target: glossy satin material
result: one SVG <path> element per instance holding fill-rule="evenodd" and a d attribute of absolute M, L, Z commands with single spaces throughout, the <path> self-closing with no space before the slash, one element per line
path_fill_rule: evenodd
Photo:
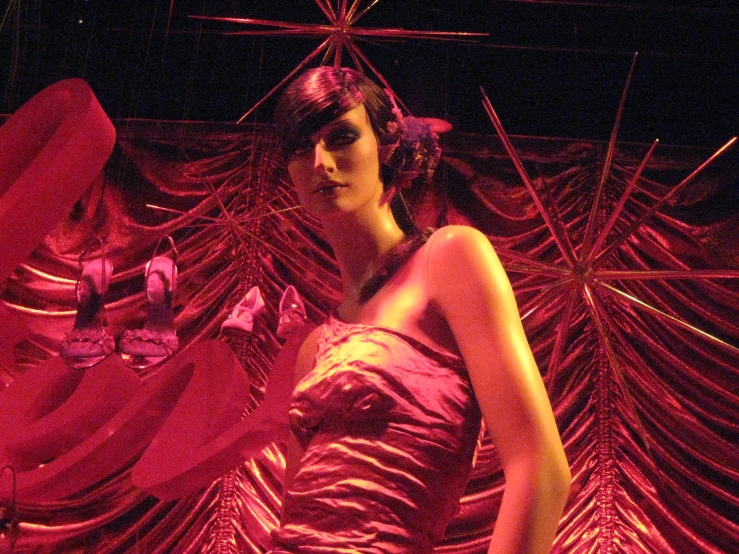
<path fill-rule="evenodd" d="M 727 553 L 739 545 L 737 451 L 739 440 L 739 354 L 721 348 L 610 293 L 598 301 L 621 365 L 614 371 L 587 307 L 575 292 L 567 336 L 558 363 L 552 363 L 558 331 L 567 320 L 569 289 L 552 289 L 545 277 L 525 272 L 530 257 L 549 265 L 563 261 L 549 231 L 496 136 L 444 134 L 444 155 L 436 184 L 407 195 L 420 225 L 469 224 L 489 235 L 512 281 L 526 332 L 552 401 L 575 481 L 552 551 L 558 554 Z M 0 364 L 0 389 L 54 354 L 74 319 L 77 258 L 95 229 L 105 238 L 115 270 L 109 292 L 107 333 L 117 336 L 145 322 L 147 303 L 143 289 L 143 268 L 161 235 L 171 232 L 180 251 L 175 316 L 182 347 L 216 336 L 220 324 L 253 285 L 259 285 L 267 307 L 247 339 L 231 345 L 252 382 L 251 407 L 262 398 L 265 379 L 282 344 L 274 337 L 281 294 L 290 283 L 299 288 L 309 319 L 320 323 L 340 298 L 340 279 L 316 221 L 298 210 L 284 171 L 277 167 L 276 145 L 263 126 L 127 120 L 118 122 L 118 141 L 106 169 L 79 203 L 4 285 L 0 331 L 13 330 L 2 318 L 3 308 L 25 319 L 35 336 L 9 352 L 16 364 Z M 160 502 L 132 486 L 129 465 L 82 493 L 56 502 L 18 503 L 20 534 L 14 551 L 53 554 L 194 554 L 200 552 L 264 554 L 279 517 L 284 457 L 276 444 L 198 493 L 176 502 Z M 738 346 L 739 279 L 700 278 L 700 270 L 739 268 L 738 151 L 734 150 L 647 220 L 610 257 L 604 269 L 641 269 L 655 273 L 651 279 L 608 282 Z M 555 206 L 571 240 L 579 246 L 602 167 L 605 145 L 594 142 L 517 137 L 512 140 L 550 205 Z M 436 553 L 485 554 L 502 495 L 504 479 L 493 447 L 487 439 L 480 450 L 458 513 L 450 523 Z M 605 245 L 704 161 L 714 150 L 659 145 Z M 607 218 L 650 145 L 618 144 L 602 215 Z M 656 274 L 660 270 L 681 268 L 696 276 L 690 280 L 666 279 Z M 144 383 L 155 377 L 155 370 L 139 372 Z M 11 484 L 8 473 L 0 482 L 0 492 Z M 175 213 L 147 208 L 147 203 L 166 207 Z M 232 222 L 245 231 L 234 239 Z M 631 392 L 633 410 L 622 391 Z M 229 221 L 218 202 L 235 218 Z"/>
<path fill-rule="evenodd" d="M 317 553 L 324 552 L 420 553 L 431 552 L 454 514 L 468 478 L 480 425 L 480 415 L 462 359 L 431 347 L 394 330 L 374 326 L 346 323 L 331 315 L 322 329 L 314 368 L 295 388 L 290 411 L 292 430 L 306 451 L 283 507 L 281 526 L 273 535 L 277 551 Z"/>

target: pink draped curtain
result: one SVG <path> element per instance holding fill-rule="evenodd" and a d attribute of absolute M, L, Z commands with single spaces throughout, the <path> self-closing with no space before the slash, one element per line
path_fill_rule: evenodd
<path fill-rule="evenodd" d="M 466 224 L 482 230 L 496 247 L 513 283 L 529 340 L 546 383 L 575 479 L 553 552 L 730 552 L 739 546 L 738 409 L 739 338 L 737 281 L 701 271 L 739 269 L 737 159 L 721 159 L 669 200 L 661 210 L 630 231 L 630 225 L 711 154 L 704 149 L 659 147 L 603 244 L 607 246 L 625 231 L 629 235 L 602 261 L 599 277 L 570 271 L 558 243 L 567 242 L 579 253 L 605 156 L 605 144 L 568 140 L 513 138 L 548 217 L 543 218 L 496 136 L 452 135 L 443 137 L 444 158 L 432 185 L 410 191 L 409 199 L 421 225 Z M 183 347 L 218 335 L 220 323 L 248 289 L 258 284 L 268 306 L 250 337 L 229 342 L 252 381 L 251 407 L 260 401 L 271 363 L 281 346 L 275 335 L 279 299 L 286 286 L 294 284 L 306 302 L 309 319 L 318 324 L 339 300 L 339 282 L 328 246 L 317 223 L 299 209 L 267 127 L 126 120 L 117 123 L 119 139 L 107 167 L 76 206 L 4 285 L 3 302 L 30 325 L 34 335 L 14 349 L 15 365 L 0 367 L 0 387 L 8 386 L 23 373 L 58 352 L 59 343 L 74 321 L 77 257 L 93 235 L 101 235 L 115 269 L 107 303 L 108 331 L 119 337 L 126 328 L 139 328 L 145 319 L 144 266 L 161 236 L 172 234 L 180 254 L 175 309 L 177 330 Z M 129 466 L 73 498 L 50 502 L 19 502 L 21 529 L 15 552 L 57 553 L 94 552 L 263 552 L 278 515 L 283 461 L 281 447 L 275 443 L 195 495 L 163 503 L 132 486 Z M 440 552 L 485 552 L 505 482 L 492 445 L 484 440 L 460 512 L 450 525 Z M 648 147 L 630 144 L 617 147 L 601 205 L 593 224 L 602 230 Z M 655 271 L 685 270 L 685 277 L 667 279 Z M 621 270 L 644 271 L 635 275 L 602 273 Z M 156 368 L 140 374 L 146 381 Z"/>

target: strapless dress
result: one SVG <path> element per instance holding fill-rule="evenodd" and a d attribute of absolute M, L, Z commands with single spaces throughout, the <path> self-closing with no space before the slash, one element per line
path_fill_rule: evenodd
<path fill-rule="evenodd" d="M 392 329 L 369 325 L 347 323 L 332 314 L 322 328 L 313 369 L 296 385 L 290 404 L 291 430 L 305 450 L 297 473 L 283 503 L 280 526 L 272 532 L 273 554 L 294 553 L 429 553 L 441 539 L 449 521 L 457 511 L 471 468 L 482 418 L 462 358 L 426 344 Z"/>

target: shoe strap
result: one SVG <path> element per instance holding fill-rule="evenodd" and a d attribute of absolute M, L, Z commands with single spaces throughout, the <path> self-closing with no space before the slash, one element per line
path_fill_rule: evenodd
<path fill-rule="evenodd" d="M 107 263 L 105 243 L 101 237 L 96 234 L 87 244 L 78 257 L 78 262 L 80 274 L 80 279 L 78 279 L 75 288 L 75 299 L 79 300 L 79 291 L 80 281 L 83 270 L 83 263 L 90 253 L 98 249 L 92 247 L 96 245 L 102 253 L 100 257 L 102 262 L 101 273 L 101 295 L 100 321 L 103 326 L 107 326 L 107 316 L 104 303 L 103 298 L 107 292 L 108 283 L 107 282 Z"/>
<path fill-rule="evenodd" d="M 107 283 L 105 282 L 106 276 L 104 271 L 106 263 L 106 252 L 105 243 L 99 235 L 95 235 L 87 244 L 78 257 L 78 263 L 81 274 L 83 267 L 83 261 L 87 258 L 91 251 L 94 252 L 93 245 L 97 244 L 101 252 L 102 264 L 103 264 L 102 287 L 102 291 L 105 291 Z"/>
<path fill-rule="evenodd" d="M 12 490 L 11 505 L 8 507 L 10 508 L 8 514 L 6 514 L 10 516 L 11 524 L 13 524 L 13 522 L 17 523 L 18 515 L 17 516 L 16 497 L 17 481 L 16 470 L 14 466 L 10 464 L 5 464 L 0 471 L 0 478 L 8 469 L 12 477 Z"/>
<path fill-rule="evenodd" d="M 179 256 L 179 253 L 174 243 L 173 238 L 169 235 L 163 235 L 158 241 L 154 249 L 152 257 L 146 267 L 145 277 L 144 282 L 146 287 L 150 273 L 152 262 L 157 257 L 157 254 L 164 239 L 167 239 L 173 255 L 169 257 L 172 263 L 171 283 L 172 293 L 174 296 L 176 284 L 177 269 L 176 262 Z M 160 256 L 164 258 L 169 256 Z"/>
<path fill-rule="evenodd" d="M 167 239 L 169 243 L 169 246 L 174 254 L 171 257 L 176 264 L 179 253 L 175 246 L 173 238 L 169 235 L 163 235 L 158 241 L 155 247 L 154 251 L 152 255 L 152 259 L 156 257 L 161 245 L 162 241 Z"/>

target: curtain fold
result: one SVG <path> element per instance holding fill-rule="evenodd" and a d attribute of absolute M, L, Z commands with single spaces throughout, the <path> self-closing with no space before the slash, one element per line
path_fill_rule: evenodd
<path fill-rule="evenodd" d="M 739 318 L 739 280 L 700 271 L 722 270 L 731 277 L 739 268 L 737 156 L 720 160 L 670 198 L 662 209 L 631 231 L 629 227 L 712 153 L 702 148 L 659 147 L 600 249 L 628 234 L 597 266 L 573 268 L 568 259 L 580 257 L 596 186 L 603 170 L 606 144 L 519 136 L 513 140 L 546 214 L 540 212 L 496 137 L 473 135 L 443 136 L 444 155 L 433 184 L 410 190 L 407 198 L 421 225 L 465 224 L 474 226 L 489 236 L 510 276 L 531 346 L 550 395 L 575 480 L 553 552 L 730 552 L 739 546 Z M 268 127 L 127 120 L 117 122 L 118 141 L 106 168 L 69 214 L 4 285 L 3 302 L 29 325 L 34 334 L 14 349 L 15 365 L 0 367 L 0 388 L 58 352 L 60 341 L 73 325 L 79 254 L 95 234 L 102 237 L 114 270 L 107 301 L 108 332 L 119 338 L 125 329 L 141 327 L 145 321 L 144 267 L 160 238 L 170 233 L 179 251 L 174 321 L 183 347 L 219 335 L 219 327 L 235 303 L 254 285 L 259 285 L 267 307 L 249 338 L 225 337 L 251 379 L 252 397 L 243 400 L 245 411 L 261 401 L 269 368 L 282 343 L 275 335 L 281 293 L 294 284 L 305 301 L 309 319 L 318 324 L 340 300 L 340 280 L 319 223 L 299 209 Z M 52 502 L 18 502 L 22 528 L 14 551 L 42 553 L 109 552 L 264 552 L 278 516 L 284 458 L 280 445 L 273 444 L 199 493 L 178 501 L 161 502 L 136 489 L 130 481 L 130 463 L 109 478 L 76 496 Z M 492 444 L 484 439 L 459 513 L 451 523 L 439 552 L 485 552 L 505 481 Z M 626 143 L 617 147 L 599 212 L 593 215 L 596 240 L 649 146 Z M 683 270 L 681 278 L 654 272 Z M 158 370 L 140 371 L 144 383 Z"/>

